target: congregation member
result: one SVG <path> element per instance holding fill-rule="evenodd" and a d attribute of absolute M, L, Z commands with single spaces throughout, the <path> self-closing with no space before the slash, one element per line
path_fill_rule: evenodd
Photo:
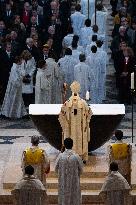
<path fill-rule="evenodd" d="M 26 115 L 27 115 L 27 113 L 24 104 L 22 96 L 22 81 L 25 74 L 23 68 L 22 60 L 21 57 L 17 56 L 16 56 L 12 67 L 11 70 L 10 74 L 6 91 L 4 99 L 2 105 L 1 110 L 1 114 L 9 118 L 20 118 Z"/>
<path fill-rule="evenodd" d="M 72 26 L 73 30 L 73 33 L 76 35 L 80 35 L 81 29 L 82 28 L 84 27 L 85 19 L 86 18 L 85 15 L 81 14 L 81 7 L 79 3 L 78 5 L 76 5 L 75 9 L 75 13 L 70 16 Z"/>
<path fill-rule="evenodd" d="M 13 197 L 13 201 L 14 205 L 47 205 L 47 196 L 45 187 L 43 185 L 39 179 L 35 178 L 33 174 L 34 174 L 34 168 L 30 165 L 29 165 L 25 167 L 25 176 L 18 182 L 16 184 L 14 188 L 11 192 L 11 193 Z"/>
<path fill-rule="evenodd" d="M 104 182 L 103 186 L 102 187 L 99 195 L 101 196 L 104 202 L 104 205 L 110 205 L 114 204 L 119 205 L 132 205 L 132 200 L 130 194 L 131 187 L 129 185 L 126 179 L 122 176 L 118 170 L 118 164 L 116 162 L 112 162 L 110 165 L 110 171 Z"/>
<path fill-rule="evenodd" d="M 132 48 L 128 47 L 126 47 L 123 51 L 119 57 L 118 63 L 119 73 L 120 71 L 119 82 L 119 99 L 120 103 L 123 103 L 129 105 L 131 104 L 131 73 L 134 72 L 134 68 L 135 62 L 134 54 Z"/>
<path fill-rule="evenodd" d="M 63 153 L 60 153 L 56 161 L 55 166 L 55 170 L 58 174 L 58 204 L 60 205 L 64 204 L 71 205 L 79 205 L 82 203 L 81 199 L 80 180 L 80 176 L 83 170 L 83 164 L 82 160 L 79 156 L 79 155 L 75 153 L 72 149 L 73 145 L 73 141 L 71 138 L 67 138 L 64 140 L 64 144 L 65 150 Z"/>
<path fill-rule="evenodd" d="M 109 157 L 109 163 L 113 162 L 117 162 L 118 164 L 119 171 L 122 175 L 127 181 L 131 186 L 131 168 L 132 152 L 132 146 L 130 144 L 123 142 L 123 132 L 120 130 L 116 130 L 115 135 L 115 136 L 117 140 L 116 142 L 112 144 L 108 147 Z"/>
<path fill-rule="evenodd" d="M 94 76 L 92 72 L 91 74 L 91 70 L 90 70 L 88 65 L 85 63 L 86 59 L 85 55 L 84 54 L 80 54 L 79 57 L 80 62 L 74 67 L 74 80 L 80 83 L 81 90 L 80 88 L 80 93 L 79 93 L 81 98 L 85 99 L 86 95 L 86 92 L 91 90 L 90 89 L 90 88 L 93 83 L 91 82 L 94 82 Z"/>
<path fill-rule="evenodd" d="M 64 134 L 64 138 L 62 138 L 62 146 L 64 142 L 64 140 L 68 135 L 73 141 L 73 150 L 81 156 L 85 163 L 86 163 L 88 159 L 88 143 L 90 140 L 90 129 L 89 124 L 92 114 L 93 114 L 91 109 L 90 108 L 87 104 L 86 101 L 81 98 L 80 98 L 79 94 L 80 90 L 80 84 L 76 81 L 74 81 L 71 85 L 70 87 L 72 92 L 72 96 L 62 105 L 60 114 L 59 115 L 59 121 L 62 128 Z"/>
<path fill-rule="evenodd" d="M 11 69 L 11 67 L 12 67 L 15 56 L 13 52 L 12 51 L 12 47 L 10 42 L 6 42 L 6 43 L 3 49 L 1 47 L 0 52 L 0 64 L 1 62 L 0 69 L 0 96 L 1 96 L 0 101 L 2 103 L 4 99 L 5 94 L 8 82 Z"/>
<path fill-rule="evenodd" d="M 37 145 L 39 145 L 40 140 L 38 136 L 32 136 L 31 139 L 32 146 L 31 147 L 24 150 L 22 157 L 22 169 L 24 176 L 25 174 L 25 167 L 29 165 L 32 165 L 34 168 L 34 176 L 40 180 L 46 188 L 46 174 L 48 174 L 50 170 L 50 162 L 45 151 Z"/>

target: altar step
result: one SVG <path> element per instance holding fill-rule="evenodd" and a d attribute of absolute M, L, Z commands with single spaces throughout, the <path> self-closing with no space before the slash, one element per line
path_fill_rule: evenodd
<path fill-rule="evenodd" d="M 82 193 L 82 204 L 89 204 L 87 205 L 91 204 L 95 205 L 96 204 L 103 204 L 101 197 L 99 195 L 99 191 L 89 190 L 82 190 L 81 195 Z M 0 205 L 11 205 L 13 204 L 13 200 L 10 190 L 4 190 L 4 191 L 0 196 Z M 58 192 L 56 188 L 56 190 L 54 189 L 48 189 L 47 192 L 48 197 L 49 205 L 53 204 L 53 205 L 57 204 L 58 200 Z"/>

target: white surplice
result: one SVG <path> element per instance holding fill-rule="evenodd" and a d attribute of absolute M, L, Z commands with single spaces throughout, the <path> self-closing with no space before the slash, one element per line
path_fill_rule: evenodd
<path fill-rule="evenodd" d="M 106 25 L 108 13 L 107 10 L 103 10 L 105 11 L 96 11 L 96 24 L 98 27 L 98 33 L 101 34 L 105 34 L 106 32 L 106 28 L 107 30 Z M 92 20 L 92 25 L 95 25 L 95 13 L 94 13 L 91 20 Z"/>
<path fill-rule="evenodd" d="M 23 83 L 22 93 L 26 94 L 30 94 L 33 93 L 33 85 L 34 87 L 33 82 L 33 76 L 36 69 L 36 64 L 34 58 L 32 57 L 31 59 L 26 62 L 25 61 L 23 62 L 24 64 L 25 75 L 29 75 L 30 76 L 30 80 L 31 80 L 29 84 Z"/>
<path fill-rule="evenodd" d="M 90 91 L 91 101 L 91 103 L 99 103 L 99 82 L 100 78 L 101 64 L 99 56 L 97 53 L 92 53 L 87 57 L 86 61 L 87 65 L 88 63 L 89 69 L 94 75 L 95 79 L 92 83 Z"/>
<path fill-rule="evenodd" d="M 76 35 L 80 36 L 81 27 L 82 29 L 84 27 L 85 19 L 86 19 L 85 15 L 81 14 L 81 12 L 75 11 L 75 13 L 70 16 L 71 20 L 72 27 L 73 29 L 73 33 Z"/>
<path fill-rule="evenodd" d="M 82 173 L 83 169 L 83 164 L 81 159 L 74 151 L 70 150 L 65 150 L 63 153 L 59 154 L 59 155 L 56 161 L 55 170 L 58 174 L 58 205 L 80 205 L 81 203 L 81 199 L 80 180 L 80 174 Z"/>
<path fill-rule="evenodd" d="M 79 82 L 80 84 L 81 89 L 80 90 L 79 94 L 81 98 L 85 99 L 86 95 L 86 92 L 90 90 L 90 86 L 92 82 L 93 79 L 94 81 L 94 77 L 91 75 L 90 74 L 89 70 L 90 70 L 88 65 L 85 64 L 85 62 L 81 62 L 77 64 L 74 68 L 74 80 Z"/>
<path fill-rule="evenodd" d="M 104 183 L 102 187 L 100 192 L 100 196 L 102 197 L 104 201 L 104 205 L 132 205 L 132 200 L 130 195 L 129 194 L 130 189 L 131 189 L 128 183 L 124 177 L 117 171 L 112 171 L 106 178 Z"/>
<path fill-rule="evenodd" d="M 20 118 L 23 116 L 27 115 L 27 113 L 24 104 L 22 96 L 22 80 L 25 73 L 24 72 L 23 67 L 23 63 L 22 65 L 18 65 L 14 63 L 11 69 L 10 75 L 6 91 L 4 99 L 1 110 L 1 114 L 7 117 L 12 118 Z"/>

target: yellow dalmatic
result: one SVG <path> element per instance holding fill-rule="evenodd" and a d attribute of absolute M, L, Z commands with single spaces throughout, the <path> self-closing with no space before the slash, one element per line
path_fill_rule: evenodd
<path fill-rule="evenodd" d="M 127 158 L 129 153 L 129 149 L 128 144 L 124 143 L 120 144 L 122 143 L 115 143 L 117 144 L 113 144 L 112 147 L 113 156 L 115 160 L 121 160 Z"/>
<path fill-rule="evenodd" d="M 129 184 L 131 184 L 131 160 L 132 150 L 132 146 L 130 144 L 124 143 L 122 141 L 118 141 L 115 143 L 110 145 L 109 154 L 109 163 L 113 162 L 113 161 L 117 162 L 119 168 L 119 172 L 126 178 Z"/>
<path fill-rule="evenodd" d="M 23 153 L 22 160 L 22 164 L 23 174 L 24 172 L 24 168 L 28 165 L 32 165 L 34 168 L 34 176 L 42 181 L 43 184 L 46 185 L 46 174 L 45 174 L 49 168 L 50 167 L 50 163 L 46 154 L 45 151 L 37 146 L 33 146 L 29 148 L 27 148 Z"/>
<path fill-rule="evenodd" d="M 25 162 L 26 164 L 30 164 L 30 165 L 42 163 L 44 150 L 43 150 L 39 148 L 36 148 L 33 152 L 31 148 L 29 148 L 25 150 Z"/>

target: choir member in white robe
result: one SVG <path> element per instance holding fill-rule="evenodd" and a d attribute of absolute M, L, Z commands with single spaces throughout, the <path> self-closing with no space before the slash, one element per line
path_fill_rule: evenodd
<path fill-rule="evenodd" d="M 46 104 L 50 103 L 51 90 L 50 86 L 51 87 L 50 83 L 45 73 L 45 69 L 47 68 L 46 61 L 42 60 L 39 60 L 38 64 L 38 68 L 36 76 L 35 92 L 35 104 Z"/>
<path fill-rule="evenodd" d="M 97 35 L 93 35 L 92 38 L 92 42 L 88 45 L 87 46 L 85 52 L 86 56 L 89 56 L 91 51 L 92 46 L 95 45 L 96 47 Z"/>
<path fill-rule="evenodd" d="M 93 81 L 91 87 L 90 91 L 91 99 L 91 103 L 99 103 L 99 82 L 100 78 L 101 64 L 99 56 L 97 53 L 97 48 L 96 46 L 92 46 L 91 50 L 91 54 L 87 57 L 86 62 L 88 65 L 91 72 L 93 72 L 93 73 L 95 77 L 94 83 Z"/>
<path fill-rule="evenodd" d="M 58 174 L 58 205 L 80 205 L 82 204 L 81 199 L 80 180 L 80 174 L 82 173 L 83 169 L 83 163 L 81 159 L 78 154 L 77 154 L 72 150 L 73 144 L 73 140 L 70 138 L 66 138 L 64 141 L 65 151 L 62 153 L 60 153 L 56 161 L 55 168 L 55 170 Z"/>
<path fill-rule="evenodd" d="M 24 50 L 22 54 L 21 55 L 23 59 L 24 68 L 25 72 L 25 76 L 23 80 L 23 83 L 22 92 L 25 105 L 28 106 L 32 103 L 32 95 L 34 91 L 33 86 L 34 88 L 33 79 L 34 73 L 36 69 L 36 64 L 34 58 L 28 50 Z M 26 81 L 29 80 L 29 82 Z"/>
<path fill-rule="evenodd" d="M 69 48 L 67 48 L 65 52 L 65 56 L 64 57 L 59 59 L 58 64 L 60 68 L 60 70 L 64 75 L 64 82 L 68 85 L 67 90 L 67 94 L 66 99 L 68 99 L 71 95 L 70 86 L 74 79 L 74 67 L 77 63 L 77 59 L 74 59 L 72 55 L 72 50 Z"/>
<path fill-rule="evenodd" d="M 80 53 L 84 53 L 84 49 L 83 46 L 80 45 L 79 40 L 79 36 L 78 35 L 74 35 L 73 38 L 73 39 L 70 46 L 69 47 L 71 50 L 72 48 L 72 43 L 75 42 L 76 42 L 77 46 L 76 47 L 77 51 L 82 52 Z"/>
<path fill-rule="evenodd" d="M 25 74 L 23 68 L 22 60 L 21 58 L 17 56 L 15 60 L 15 62 L 12 67 L 11 70 L 10 74 L 6 91 L 4 99 L 1 110 L 1 114 L 7 117 L 12 118 L 20 118 L 23 116 L 27 115 L 27 113 L 24 104 L 22 96 L 22 81 Z"/>
<path fill-rule="evenodd" d="M 11 193 L 13 197 L 13 204 L 16 205 L 47 205 L 47 197 L 46 190 L 41 181 L 33 176 L 34 172 L 34 168 L 30 165 L 25 168 L 25 176 L 18 182 L 17 183 L 14 188 L 11 192 Z"/>
<path fill-rule="evenodd" d="M 85 62 L 86 59 L 84 54 L 80 54 L 79 57 L 80 62 L 74 67 L 74 80 L 80 83 L 80 87 L 81 87 L 79 94 L 81 98 L 85 99 L 86 95 L 86 92 L 90 90 L 90 87 L 93 81 L 94 81 L 94 77 L 92 72 L 91 74 L 90 71 L 88 64 L 87 66 Z"/>
<path fill-rule="evenodd" d="M 104 205 L 112 205 L 110 204 L 117 205 L 132 205 L 132 196 L 130 196 L 130 193 L 129 193 L 131 189 L 127 181 L 118 171 L 118 164 L 116 162 L 112 162 L 110 165 L 110 172 L 106 178 L 104 183 L 101 189 L 100 194 L 100 195 L 103 199 L 104 203 Z"/>
<path fill-rule="evenodd" d="M 61 71 L 58 65 L 53 58 L 48 58 L 46 59 L 47 69 L 50 74 L 51 75 L 49 81 L 50 79 L 51 91 L 51 99 L 50 103 L 53 104 L 57 104 L 62 103 L 61 98 L 62 98 L 61 94 L 62 96 L 62 87 L 64 79 L 63 78 L 63 71 Z"/>
<path fill-rule="evenodd" d="M 92 16 L 95 11 L 95 0 L 89 0 L 89 1 L 88 3 L 88 0 L 81 0 L 80 5 L 81 3 L 81 11 L 86 17 L 87 18 L 92 19 Z M 88 14 L 88 5 L 89 7 L 89 17 Z M 89 5 L 87 4 L 89 3 Z"/>
<path fill-rule="evenodd" d="M 106 8 L 104 9 L 103 10 L 103 5 L 101 4 L 97 4 L 96 10 L 97 8 L 96 14 L 96 25 L 98 25 L 99 31 L 98 30 L 99 34 L 103 34 L 106 33 L 106 28 L 107 30 L 106 26 L 107 18 L 108 13 Z M 94 25 L 95 23 L 95 13 L 94 13 L 91 20 L 92 20 L 92 25 Z"/>
<path fill-rule="evenodd" d="M 80 43 L 84 48 L 84 50 L 89 43 L 89 36 L 93 35 L 92 34 L 91 20 L 90 19 L 86 19 L 85 22 L 85 27 L 83 28 L 81 28 L 80 39 Z"/>
<path fill-rule="evenodd" d="M 70 46 L 71 46 L 74 34 L 73 35 L 73 31 L 72 26 L 71 28 L 68 32 L 68 33 L 63 39 L 62 43 L 62 47 L 65 49 L 69 47 Z"/>
<path fill-rule="evenodd" d="M 73 41 L 72 44 L 72 56 L 77 62 L 78 64 L 79 62 L 79 55 L 82 53 L 78 50 L 77 49 L 78 46 L 76 41 Z"/>
<path fill-rule="evenodd" d="M 97 25 L 93 25 L 92 30 L 92 34 L 88 37 L 89 41 L 88 44 L 90 42 L 91 44 L 92 40 L 92 36 L 95 35 L 97 35 L 97 40 L 99 40 L 103 41 L 103 46 L 101 47 L 105 50 L 107 50 L 107 46 L 106 35 L 104 34 L 99 34 L 98 31 L 98 26 Z"/>
<path fill-rule="evenodd" d="M 103 43 L 103 42 L 99 40 L 96 42 L 97 46 L 97 53 L 99 56 L 101 60 L 100 63 L 101 61 L 101 68 L 99 86 L 99 97 L 101 103 L 103 99 L 104 100 L 105 100 L 106 94 L 106 66 L 108 59 L 106 51 L 104 51 L 102 47 Z"/>
<path fill-rule="evenodd" d="M 86 19 L 85 15 L 81 14 L 80 10 L 81 12 L 81 7 L 78 3 L 78 5 L 76 5 L 75 9 L 75 13 L 70 16 L 72 26 L 73 30 L 73 33 L 77 35 L 80 35 L 81 28 L 83 28 L 84 27 L 85 17 Z"/>

